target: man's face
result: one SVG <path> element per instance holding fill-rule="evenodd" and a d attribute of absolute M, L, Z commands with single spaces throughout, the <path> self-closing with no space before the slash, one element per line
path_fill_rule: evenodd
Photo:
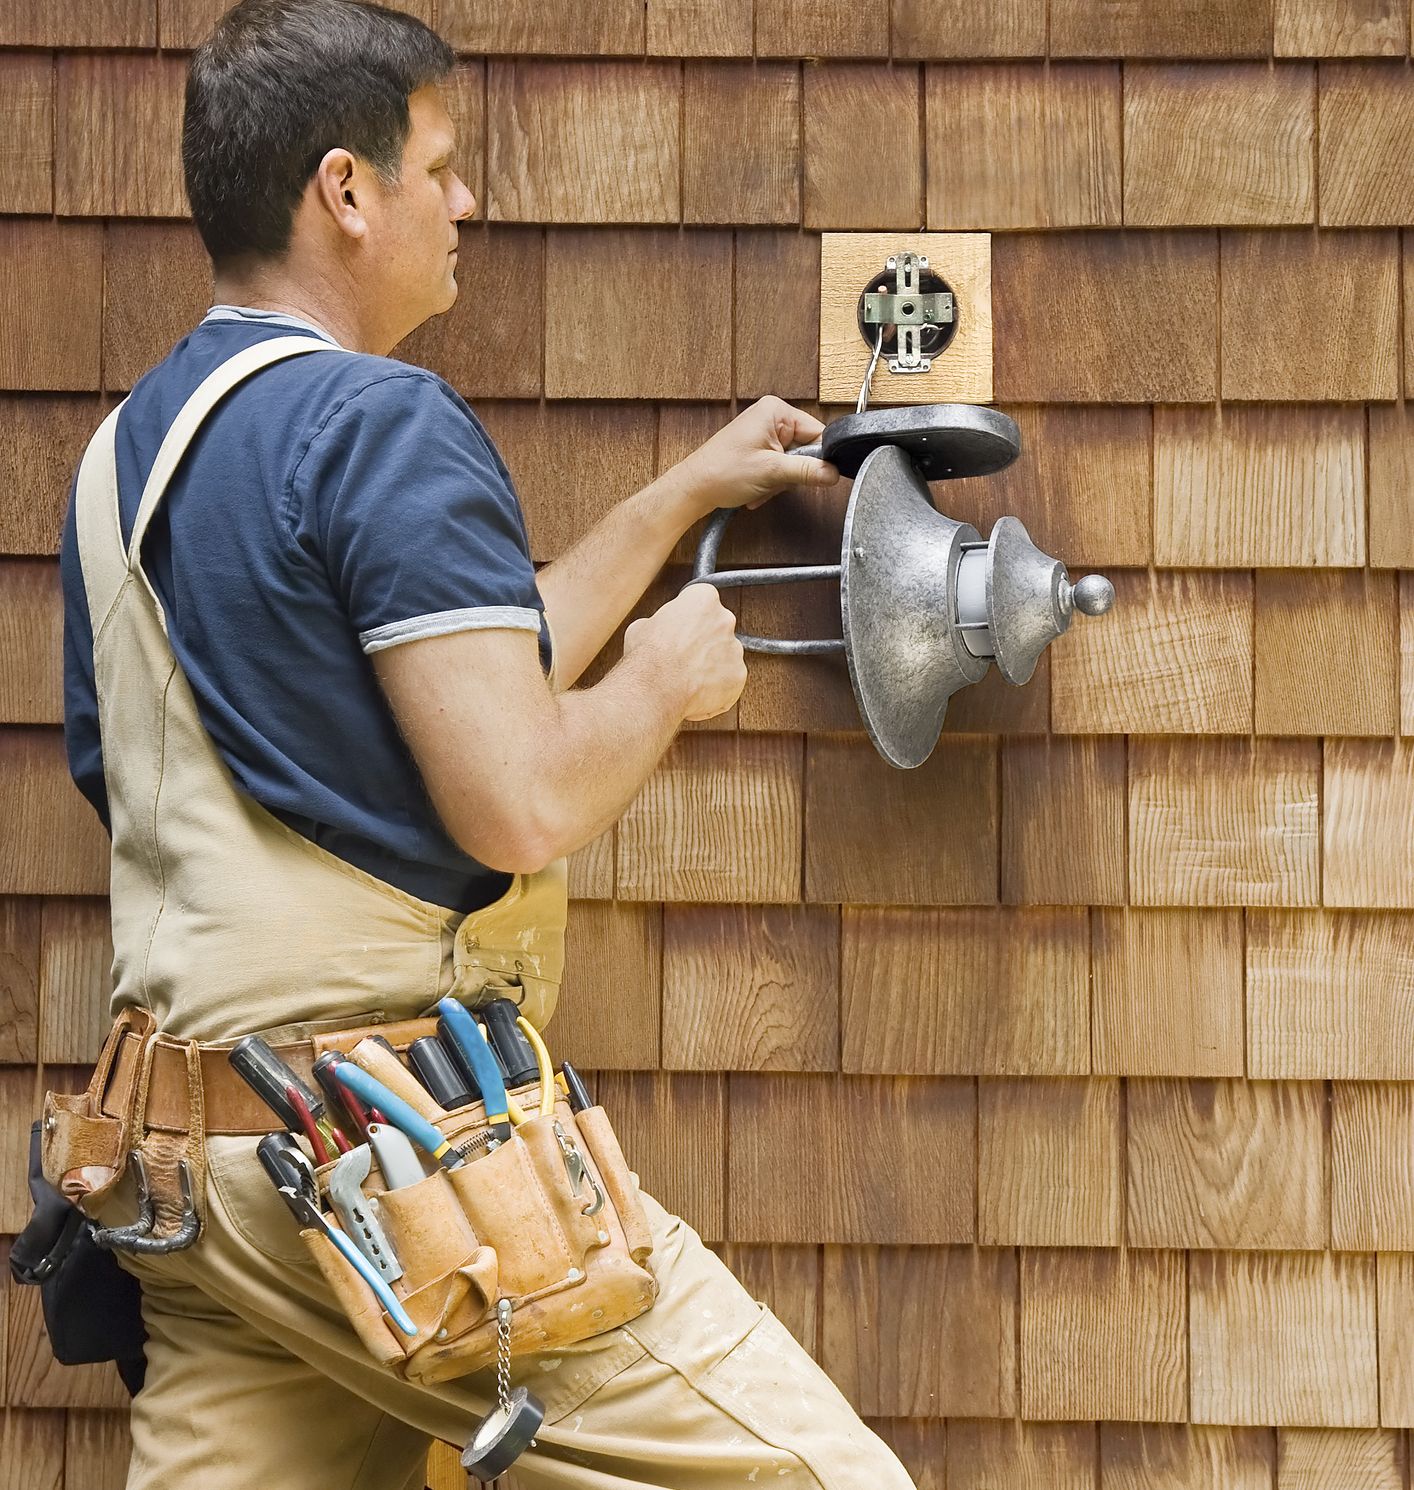
<path fill-rule="evenodd" d="M 455 144 L 454 129 L 437 87 L 429 85 L 414 92 L 409 99 L 411 128 L 404 150 L 400 182 L 388 189 L 378 184 L 366 209 L 371 231 L 367 243 L 383 300 L 382 313 L 398 332 L 397 340 L 430 317 L 450 309 L 458 293 L 455 279 L 457 222 L 472 215 L 477 202 L 451 165 Z"/>

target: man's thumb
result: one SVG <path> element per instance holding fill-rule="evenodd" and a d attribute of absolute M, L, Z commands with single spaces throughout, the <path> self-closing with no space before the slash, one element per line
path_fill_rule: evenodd
<path fill-rule="evenodd" d="M 838 482 L 840 473 L 837 468 L 830 462 L 807 456 L 790 456 L 792 467 L 791 484 L 801 486 L 829 486 Z"/>

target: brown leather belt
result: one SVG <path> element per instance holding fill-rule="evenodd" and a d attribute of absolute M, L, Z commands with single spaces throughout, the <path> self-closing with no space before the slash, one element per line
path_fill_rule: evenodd
<path fill-rule="evenodd" d="M 206 1133 L 221 1135 L 258 1135 L 282 1129 L 281 1121 L 229 1064 L 230 1045 L 198 1044 Z M 161 1039 L 154 1047 L 143 1126 L 157 1131 L 183 1133 L 189 1130 L 191 1108 L 186 1045 Z M 411 1041 L 436 1031 L 435 1018 L 366 1026 L 323 1033 L 311 1039 L 272 1047 L 277 1055 L 303 1079 L 310 1082 L 313 1061 L 326 1050 L 349 1051 L 361 1039 L 373 1033 L 387 1038 L 396 1048 L 405 1048 Z M 102 1112 L 116 1116 L 124 1115 L 132 1087 L 138 1079 L 144 1037 L 135 1031 L 118 1032 L 118 1045 L 102 1103 Z"/>

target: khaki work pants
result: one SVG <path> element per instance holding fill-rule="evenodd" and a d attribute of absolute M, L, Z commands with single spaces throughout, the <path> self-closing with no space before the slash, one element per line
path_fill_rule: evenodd
<path fill-rule="evenodd" d="M 462 1445 L 494 1399 L 494 1368 L 429 1388 L 403 1381 L 374 1364 L 331 1299 L 285 1208 L 254 1158 L 254 1140 L 212 1137 L 206 1229 L 195 1248 L 163 1258 L 124 1260 L 142 1280 L 148 1337 L 148 1381 L 134 1403 L 130 1490 L 418 1490 L 431 1437 Z M 526 1384 L 546 1406 L 546 1423 L 513 1472 L 522 1490 L 616 1490 L 621 1487 L 703 1490 L 769 1485 L 780 1490 L 914 1490 L 908 1473 L 772 1312 L 752 1298 L 691 1227 L 645 1194 L 661 1291 L 655 1307 L 633 1322 L 552 1354 L 515 1357 L 511 1384 Z M 117 1198 L 102 1208 L 106 1225 L 125 1219 L 132 1202 Z"/>

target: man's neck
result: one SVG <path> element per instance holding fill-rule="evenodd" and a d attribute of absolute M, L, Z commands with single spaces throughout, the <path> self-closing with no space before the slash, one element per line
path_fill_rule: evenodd
<path fill-rule="evenodd" d="M 305 284 L 286 276 L 225 274 L 217 272 L 214 281 L 214 303 L 241 306 L 296 316 L 324 331 L 342 346 L 350 350 L 386 354 L 387 348 L 374 345 L 368 329 L 361 325 L 346 299 L 327 285 Z"/>

